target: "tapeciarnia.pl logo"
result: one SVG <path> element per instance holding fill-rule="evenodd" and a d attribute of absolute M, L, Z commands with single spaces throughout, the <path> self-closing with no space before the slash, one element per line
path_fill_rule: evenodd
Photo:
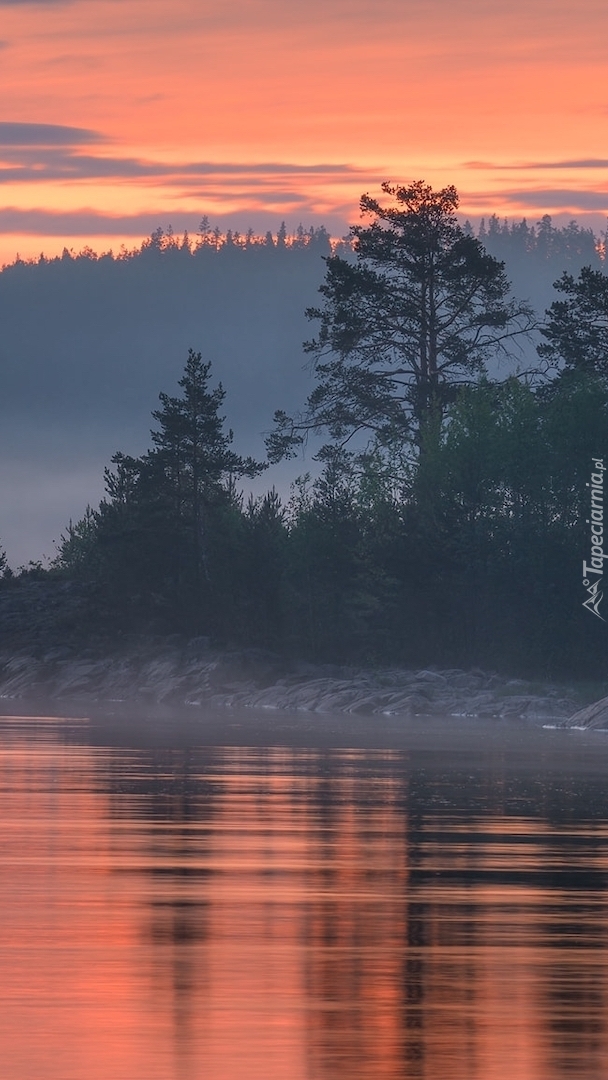
<path fill-rule="evenodd" d="M 604 560 L 608 558 L 608 554 L 604 554 L 603 548 L 604 488 L 604 472 L 606 468 L 602 458 L 592 458 L 592 465 L 591 482 L 586 485 L 590 489 L 591 515 L 585 522 L 590 525 L 591 555 L 589 564 L 583 559 L 583 585 L 589 595 L 583 603 L 583 607 L 587 609 L 603 621 L 606 621 L 599 611 L 599 607 L 603 596 L 603 584 Z"/>

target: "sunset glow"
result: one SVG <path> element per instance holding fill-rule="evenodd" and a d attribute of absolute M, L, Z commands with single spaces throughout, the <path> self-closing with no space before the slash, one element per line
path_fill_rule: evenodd
<path fill-rule="evenodd" d="M 606 824 L 559 817 L 557 823 L 503 807 L 494 772 L 484 797 L 483 773 L 469 776 L 472 797 L 466 817 L 449 805 L 456 789 L 449 771 L 420 770 L 392 751 L 297 751 L 285 747 L 148 750 L 71 745 L 58 741 L 57 732 L 14 717 L 0 748 L 0 797 L 5 837 L 0 863 L 2 981 L 0 1031 L 6 1075 L 17 1080 L 43 1075 L 49 1080 L 104 1080 L 111 1075 L 141 1080 L 211 1076 L 220 1080 L 334 1080 L 344 1076 L 375 1080 L 463 1077 L 478 1080 L 556 1080 L 606 1075 Z M 511 779 L 503 788 L 530 792 L 536 781 Z M 584 875 L 573 889 L 571 869 Z"/>
<path fill-rule="evenodd" d="M 608 159 L 602 157 L 608 111 L 605 53 L 608 10 L 602 0 L 592 0 L 576 11 L 571 3 L 522 2 L 383 0 L 377 2 L 237 0 L 234 4 L 116 0 L 0 0 L 0 51 L 2 99 L 0 114 L 0 260 L 89 243 L 99 249 L 137 243 L 159 225 L 195 230 L 203 213 L 224 227 L 266 229 L 286 220 L 289 227 L 322 222 L 337 235 L 357 216 L 358 196 L 386 179 L 457 184 L 464 214 L 537 218 L 546 212 L 603 228 L 608 207 Z"/>

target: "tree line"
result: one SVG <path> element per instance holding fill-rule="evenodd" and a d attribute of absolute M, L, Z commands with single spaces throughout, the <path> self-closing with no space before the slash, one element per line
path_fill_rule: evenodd
<path fill-rule="evenodd" d="M 228 228 L 225 232 L 217 225 L 213 227 L 206 216 L 201 219 L 196 233 L 191 234 L 186 230 L 180 234 L 176 233 L 171 225 L 158 227 L 140 244 L 128 249 L 124 243 L 116 253 L 111 249 L 100 254 L 86 244 L 79 252 L 64 247 L 61 255 L 48 257 L 43 252 L 36 258 L 22 259 L 19 255 L 14 262 L 3 267 L 5 273 L 19 273 L 28 267 L 41 267 L 74 262 L 81 264 L 104 262 L 130 262 L 164 256 L 167 261 L 176 257 L 201 259 L 222 253 L 225 257 L 242 252 L 256 254 L 306 251 L 310 253 L 324 255 L 330 253 L 332 249 L 345 250 L 346 244 L 344 240 L 332 240 L 324 225 L 305 228 L 301 223 L 290 233 L 283 221 L 275 234 L 268 229 L 263 235 L 255 232 L 251 227 L 242 232 Z"/>
<path fill-rule="evenodd" d="M 43 252 L 36 258 L 23 259 L 18 256 L 14 262 L 3 267 L 4 274 L 20 273 L 27 267 L 41 267 L 74 262 L 81 264 L 101 262 L 130 262 L 162 256 L 167 260 L 177 257 L 207 258 L 215 254 L 236 255 L 241 252 L 256 254 L 306 251 L 324 256 L 334 253 L 346 257 L 353 249 L 353 233 L 341 238 L 331 237 L 324 225 L 304 227 L 301 223 L 290 232 L 284 220 L 274 235 L 269 229 L 262 235 L 250 227 L 243 232 L 229 228 L 224 231 L 204 216 L 195 232 L 176 233 L 170 224 L 166 227 L 159 226 L 140 244 L 129 249 L 124 245 L 116 252 L 110 250 L 99 253 L 86 244 L 80 251 L 64 248 L 61 255 L 48 257 Z M 566 226 L 555 226 L 551 215 L 546 214 L 535 224 L 530 225 L 525 218 L 520 221 L 501 220 L 493 213 L 488 219 L 482 218 L 476 231 L 468 219 L 462 226 L 463 234 L 479 239 L 486 250 L 500 260 L 517 260 L 525 257 L 529 263 L 546 263 L 564 266 L 582 262 L 598 269 L 605 266 L 607 255 L 607 231 L 597 234 L 573 220 Z"/>
<path fill-rule="evenodd" d="M 90 625 L 124 633 L 143 632 L 207 635 L 219 644 L 260 646 L 316 660 L 370 664 L 480 666 L 542 677 L 599 675 L 606 651 L 602 608 L 584 610 L 581 567 L 588 550 L 588 486 L 592 460 L 606 456 L 608 396 L 608 277 L 591 265 L 556 281 L 557 296 L 540 324 L 531 308 L 512 297 L 504 266 L 457 217 L 458 195 L 452 186 L 439 191 L 420 183 L 382 186 L 384 198 L 362 197 L 361 208 L 369 223 L 352 227 L 347 252 L 328 253 L 320 304 L 307 312 L 318 331 L 305 345 L 315 378 L 314 389 L 298 413 L 277 412 L 264 463 L 235 454 L 223 416 L 224 390 L 214 385 L 209 360 L 190 349 L 177 397 L 161 393 L 150 448 L 139 459 L 117 452 L 106 472 L 106 497 L 65 532 L 52 575 L 86 583 L 91 590 Z M 299 453 L 311 435 L 324 437 L 315 477 L 303 475 L 284 502 L 272 486 L 265 496 L 243 500 L 241 485 L 284 457 Z M 542 336 L 534 365 L 522 345 L 537 331 Z M 507 366 L 500 380 L 489 371 L 501 357 Z"/>

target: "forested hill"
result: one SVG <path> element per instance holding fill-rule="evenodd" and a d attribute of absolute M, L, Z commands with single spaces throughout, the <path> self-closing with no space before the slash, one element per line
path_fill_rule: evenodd
<path fill-rule="evenodd" d="M 0 400 L 0 502 L 3 508 L 0 535 L 13 565 L 53 552 L 51 541 L 58 538 L 70 517 L 79 518 L 85 505 L 102 496 L 102 469 L 115 449 L 138 453 L 149 437 L 150 412 L 157 405 L 159 390 L 174 392 L 189 346 L 202 351 L 227 391 L 226 409 L 238 449 L 263 454 L 262 432 L 271 425 L 273 412 L 280 404 L 295 408 L 310 390 L 301 341 L 311 332 L 303 310 L 314 301 L 325 270 L 321 257 L 330 251 L 327 235 L 319 230 L 297 245 L 257 244 L 243 248 L 231 238 L 209 236 L 209 242 L 196 247 L 157 233 L 135 253 L 120 256 L 83 254 L 8 266 L 0 274 L 0 369 L 3 373 Z"/>
<path fill-rule="evenodd" d="M 6 266 L 0 274 L 0 368 L 3 376 L 0 400 L 0 534 L 13 566 L 48 552 L 71 516 L 76 520 L 88 502 L 95 504 L 102 493 L 102 469 L 117 448 L 137 454 L 148 439 L 150 411 L 155 407 L 160 389 L 173 393 L 189 346 L 201 351 L 226 389 L 226 412 L 238 452 L 263 454 L 261 433 L 269 428 L 274 409 L 296 410 L 312 388 L 301 345 L 315 330 L 305 319 L 305 307 L 315 303 L 325 270 L 322 258 L 330 252 L 330 240 L 323 229 L 262 238 L 214 233 L 205 226 L 192 241 L 158 231 L 136 251 L 97 255 L 90 251 Z M 532 228 L 523 223 L 506 225 L 493 218 L 484 224 L 480 235 L 489 252 L 505 260 L 515 294 L 530 300 L 540 314 L 553 298 L 552 283 L 565 268 L 576 274 L 582 265 L 601 266 L 601 245 L 591 232 L 575 225 L 559 230 L 547 219 Z M 303 470 L 297 462 L 290 474 Z"/>
<path fill-rule="evenodd" d="M 493 214 L 486 223 L 485 219 L 476 234 L 490 254 L 504 262 L 515 293 L 523 299 L 528 299 L 540 315 L 555 298 L 553 283 L 563 270 L 576 275 L 583 266 L 590 266 L 595 269 L 606 269 L 606 233 L 597 236 L 591 229 L 581 228 L 575 220 L 565 227 L 556 228 L 547 214 L 535 225 L 530 225 L 524 220 L 520 222 L 501 221 Z"/>

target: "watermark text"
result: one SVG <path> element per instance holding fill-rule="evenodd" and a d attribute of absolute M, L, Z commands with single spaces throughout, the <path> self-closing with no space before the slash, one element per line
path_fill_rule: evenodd
<path fill-rule="evenodd" d="M 602 458 L 593 458 L 590 482 L 586 485 L 590 490 L 590 518 L 585 520 L 590 526 L 590 553 L 589 562 L 583 559 L 583 585 L 589 595 L 583 603 L 584 607 L 603 621 L 606 621 L 600 612 L 599 608 L 603 595 L 604 562 L 608 557 L 608 553 L 604 553 L 604 475 L 606 467 Z"/>

